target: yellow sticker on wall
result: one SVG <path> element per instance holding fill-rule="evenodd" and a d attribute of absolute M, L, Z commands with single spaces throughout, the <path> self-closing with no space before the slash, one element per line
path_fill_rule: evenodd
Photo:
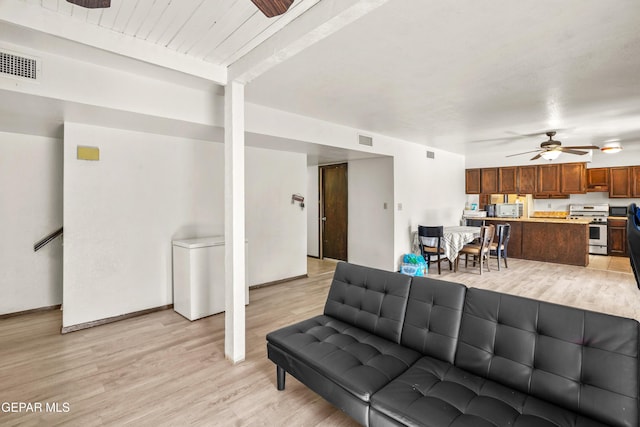
<path fill-rule="evenodd" d="M 99 161 L 99 147 L 81 146 L 77 146 L 77 159 L 82 160 L 88 160 Z"/>

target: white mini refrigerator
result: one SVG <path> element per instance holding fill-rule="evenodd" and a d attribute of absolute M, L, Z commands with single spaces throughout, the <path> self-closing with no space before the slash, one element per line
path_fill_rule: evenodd
<path fill-rule="evenodd" d="M 189 320 L 194 320 L 225 311 L 225 245 L 224 236 L 213 236 L 201 238 L 178 240 L 172 241 L 173 263 L 173 298 L 174 310 Z M 245 277 L 246 287 L 245 294 L 246 304 L 249 304 L 248 273 L 248 245 L 245 241 Z"/>

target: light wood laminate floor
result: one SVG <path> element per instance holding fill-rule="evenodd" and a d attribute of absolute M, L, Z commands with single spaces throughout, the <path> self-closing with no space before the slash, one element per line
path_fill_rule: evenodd
<path fill-rule="evenodd" d="M 120 425 L 155 426 L 356 426 L 355 422 L 288 375 L 286 390 L 278 393 L 275 384 L 275 367 L 266 357 L 265 335 L 274 329 L 321 313 L 335 265 L 333 261 L 309 259 L 309 278 L 252 290 L 251 303 L 247 308 L 247 353 L 245 361 L 234 366 L 224 359 L 223 314 L 192 322 L 169 310 L 63 335 L 59 334 L 61 319 L 60 311 L 49 311 L 0 320 L 0 402 L 60 403 L 67 402 L 69 411 L 58 413 L 0 413 L 0 425 L 49 426 L 61 425 L 78 426 Z M 494 270 L 479 275 L 475 269 L 456 273 L 444 271 L 441 278 L 466 284 L 640 319 L 640 294 L 631 273 L 559 265 L 512 259 L 508 269 Z"/>

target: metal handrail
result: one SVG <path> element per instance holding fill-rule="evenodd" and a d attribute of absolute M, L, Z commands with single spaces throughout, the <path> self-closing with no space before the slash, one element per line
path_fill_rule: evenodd
<path fill-rule="evenodd" d="M 39 241 L 34 244 L 34 252 L 38 251 L 39 250 L 43 247 L 45 246 L 57 237 L 63 234 L 63 227 L 61 227 L 61 228 L 48 235 Z"/>

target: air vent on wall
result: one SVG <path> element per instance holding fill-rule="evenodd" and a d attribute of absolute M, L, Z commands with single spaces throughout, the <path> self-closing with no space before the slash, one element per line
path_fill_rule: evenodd
<path fill-rule="evenodd" d="M 373 142 L 372 137 L 362 135 L 358 135 L 360 145 L 372 146 L 373 144 Z"/>
<path fill-rule="evenodd" d="M 435 159 L 435 152 L 431 151 L 427 151 L 426 153 L 426 157 L 430 159 Z"/>
<path fill-rule="evenodd" d="M 0 51 L 0 74 L 29 79 L 33 80 L 37 80 L 38 76 L 38 62 L 36 59 L 17 55 L 4 51 Z"/>

